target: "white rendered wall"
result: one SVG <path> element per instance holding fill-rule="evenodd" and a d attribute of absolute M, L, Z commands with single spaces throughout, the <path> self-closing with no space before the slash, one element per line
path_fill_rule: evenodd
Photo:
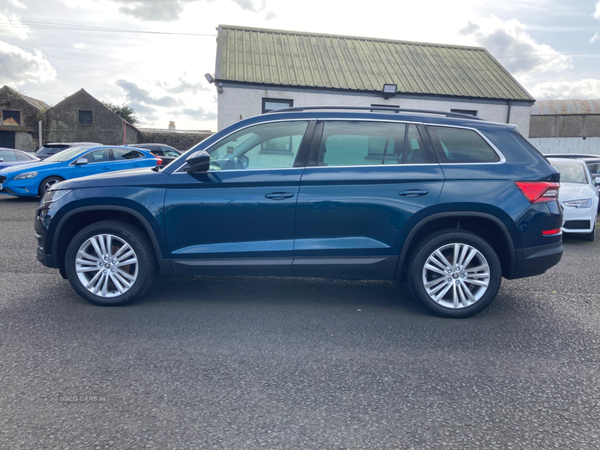
<path fill-rule="evenodd" d="M 530 138 L 529 140 L 537 149 L 543 153 L 571 153 L 600 154 L 600 137 L 589 137 L 585 139 L 578 137 L 561 138 L 555 137 L 548 137 L 546 138 Z"/>
<path fill-rule="evenodd" d="M 224 85 L 222 93 L 218 94 L 218 129 L 220 130 L 242 119 L 262 114 L 262 98 L 287 99 L 294 99 L 294 106 L 364 106 L 368 107 L 373 104 L 382 105 L 399 106 L 403 108 L 448 111 L 452 109 L 478 110 L 478 117 L 491 121 L 505 123 L 507 117 L 508 105 L 500 103 L 435 99 L 419 99 L 398 97 L 386 100 L 380 95 L 365 95 L 331 93 L 327 92 L 291 91 L 253 88 Z M 518 106 L 512 105 L 510 122 L 517 125 L 521 133 L 525 136 L 529 136 L 530 106 Z"/>

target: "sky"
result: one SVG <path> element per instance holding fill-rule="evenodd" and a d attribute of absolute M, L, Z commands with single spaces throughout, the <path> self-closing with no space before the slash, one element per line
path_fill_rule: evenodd
<path fill-rule="evenodd" d="M 82 88 L 100 100 L 133 107 L 141 127 L 166 128 L 172 120 L 179 130 L 216 130 L 217 92 L 203 75 L 215 72 L 217 28 L 220 24 L 436 43 L 481 46 L 488 49 L 536 99 L 600 99 L 600 0 L 418 0 L 369 0 L 365 2 L 324 0 L 122 0 L 0 0 L 0 86 L 8 85 L 25 94 L 53 105 Z"/>

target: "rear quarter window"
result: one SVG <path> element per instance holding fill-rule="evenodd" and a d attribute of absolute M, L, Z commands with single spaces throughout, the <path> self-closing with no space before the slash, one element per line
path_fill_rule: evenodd
<path fill-rule="evenodd" d="M 431 126 L 427 126 L 435 150 L 440 163 L 490 163 L 499 162 L 500 158 L 494 150 L 477 132 L 468 129 L 445 127 Z"/>

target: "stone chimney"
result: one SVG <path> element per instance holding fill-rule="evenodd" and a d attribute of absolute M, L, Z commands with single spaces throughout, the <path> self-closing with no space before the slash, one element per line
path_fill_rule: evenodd
<path fill-rule="evenodd" d="M 168 129 L 171 130 L 176 130 L 175 122 L 174 121 L 170 121 L 169 124 Z"/>

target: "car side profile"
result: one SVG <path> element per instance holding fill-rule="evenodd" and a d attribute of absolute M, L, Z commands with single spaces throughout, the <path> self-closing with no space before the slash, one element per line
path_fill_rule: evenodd
<path fill-rule="evenodd" d="M 7 168 L 0 171 L 0 194 L 27 197 L 42 196 L 52 185 L 65 180 L 96 174 L 142 167 L 153 167 L 162 164 L 161 160 L 147 151 L 127 147 L 111 146 L 100 146 L 98 147 L 73 147 L 56 154 L 41 161 L 35 161 L 26 165 Z"/>
<path fill-rule="evenodd" d="M 166 275 L 211 274 L 405 280 L 414 296 L 431 311 L 445 317 L 466 317 L 484 310 L 496 296 L 503 277 L 511 279 L 541 274 L 560 261 L 562 253 L 562 214 L 558 202 L 559 172 L 511 126 L 452 113 L 393 109 L 371 112 L 358 108 L 305 107 L 282 110 L 243 120 L 213 135 L 163 169 L 140 169 L 65 181 L 50 188 L 37 208 L 35 224 L 39 260 L 46 266 L 58 269 L 80 296 L 97 305 L 125 305 L 147 292 L 157 270 Z"/>

